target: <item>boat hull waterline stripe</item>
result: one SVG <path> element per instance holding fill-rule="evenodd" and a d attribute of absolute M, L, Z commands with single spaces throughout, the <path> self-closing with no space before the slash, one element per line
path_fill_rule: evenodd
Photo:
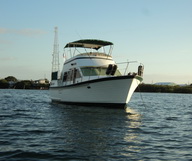
<path fill-rule="evenodd" d="M 94 103 L 80 102 L 72 102 L 64 101 L 54 100 L 53 98 L 52 103 L 60 103 L 68 105 L 73 105 L 88 106 L 101 107 L 116 108 L 120 108 L 118 109 L 126 108 L 127 104 L 125 103 Z"/>
<path fill-rule="evenodd" d="M 59 86 L 53 87 L 55 86 L 50 87 L 50 89 L 53 88 L 64 88 L 78 86 L 80 85 L 93 83 L 97 82 L 108 81 L 112 80 L 127 79 L 133 79 L 134 78 L 140 81 L 144 80 L 143 79 L 143 78 L 139 76 L 135 76 L 131 75 L 132 76 L 125 76 L 111 77 L 102 78 L 98 79 L 90 80 L 78 83 L 67 85 L 63 86 Z"/>

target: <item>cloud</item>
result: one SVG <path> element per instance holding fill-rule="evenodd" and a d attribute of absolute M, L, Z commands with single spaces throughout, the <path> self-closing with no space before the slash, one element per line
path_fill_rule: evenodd
<path fill-rule="evenodd" d="M 46 34 L 46 32 L 42 30 L 38 29 L 29 29 L 31 28 L 17 30 L 15 29 L 0 28 L 0 34 L 14 34 L 26 36 L 40 36 Z"/>

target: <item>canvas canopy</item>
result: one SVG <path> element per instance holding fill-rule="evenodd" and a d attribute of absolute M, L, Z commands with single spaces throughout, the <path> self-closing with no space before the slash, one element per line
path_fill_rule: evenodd
<path fill-rule="evenodd" d="M 64 48 L 75 47 L 90 48 L 98 50 L 100 48 L 104 46 L 113 45 L 113 43 L 106 41 L 101 40 L 89 39 L 83 39 L 85 40 L 80 40 L 68 43 Z"/>

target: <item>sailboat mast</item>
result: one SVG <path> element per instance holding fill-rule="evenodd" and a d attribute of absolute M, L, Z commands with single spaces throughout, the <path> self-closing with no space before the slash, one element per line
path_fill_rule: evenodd
<path fill-rule="evenodd" d="M 58 76 L 60 71 L 60 67 L 58 66 L 60 66 L 59 61 L 59 51 L 58 36 L 58 27 L 55 27 L 54 33 L 55 31 L 54 40 L 53 50 L 52 59 L 52 75 L 53 73 L 57 73 L 56 76 L 58 80 Z"/>

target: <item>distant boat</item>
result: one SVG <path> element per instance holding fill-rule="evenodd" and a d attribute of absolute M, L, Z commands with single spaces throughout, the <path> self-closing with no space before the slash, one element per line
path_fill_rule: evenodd
<path fill-rule="evenodd" d="M 65 53 L 65 60 L 60 76 L 58 71 L 52 71 L 52 78 L 50 86 L 50 92 L 51 98 L 53 102 L 59 102 L 69 104 L 77 104 L 94 105 L 111 106 L 109 107 L 115 106 L 116 108 L 121 107 L 125 107 L 129 101 L 134 91 L 137 87 L 142 81 L 143 71 L 144 68 L 142 64 L 139 65 L 136 73 L 128 73 L 122 74 L 118 68 L 118 64 L 113 60 L 111 55 L 112 53 L 113 43 L 107 41 L 91 39 L 85 39 L 68 43 L 64 48 L 66 52 Z M 109 52 L 107 54 L 105 51 L 105 47 L 109 48 Z M 128 67 L 129 62 L 124 62 L 125 67 Z M 86 52 L 79 52 L 83 49 Z"/>

